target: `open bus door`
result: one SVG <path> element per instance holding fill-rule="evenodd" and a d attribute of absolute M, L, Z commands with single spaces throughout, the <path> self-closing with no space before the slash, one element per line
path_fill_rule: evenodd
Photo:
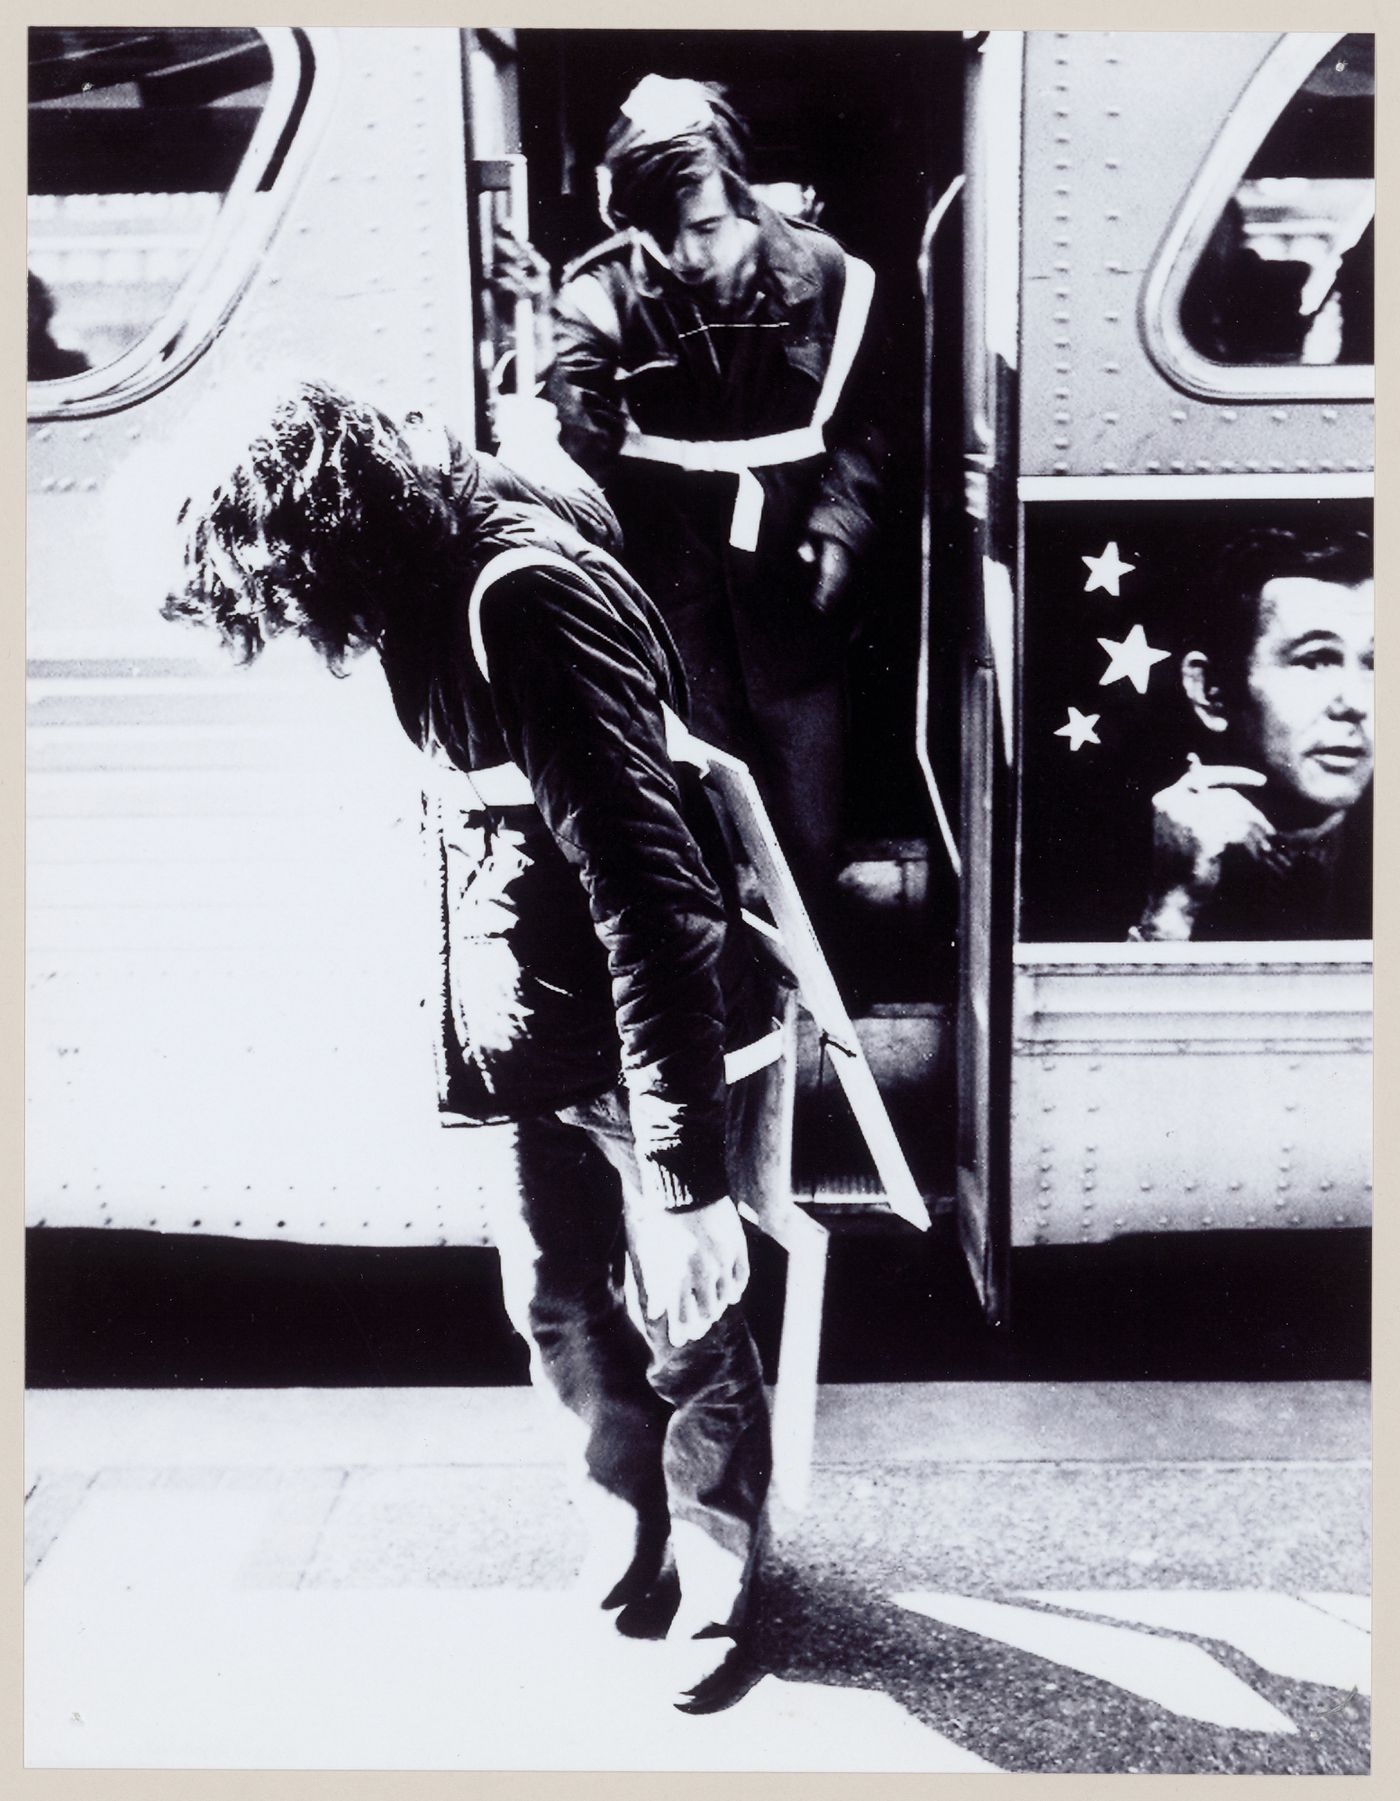
<path fill-rule="evenodd" d="M 970 45 L 964 202 L 967 595 L 961 689 L 962 779 L 957 1208 L 962 1242 L 989 1319 L 1006 1322 L 1012 1256 L 1042 1245 L 1090 1245 L 1139 1234 L 1366 1226 L 1370 1211 L 1369 647 L 1360 631 L 1373 468 L 1370 236 L 1374 205 L 1374 47 L 1363 34 L 993 33 Z M 1274 816 L 1283 853 L 1260 874 L 1236 863 L 1216 914 L 1175 933 L 1155 926 L 1154 821 L 1160 795 L 1196 762 L 1228 766 L 1266 757 L 1262 738 L 1207 738 L 1262 702 L 1229 685 L 1232 654 L 1254 671 L 1267 617 L 1262 588 L 1230 588 L 1222 573 L 1263 540 L 1269 555 L 1351 557 L 1312 584 L 1353 607 L 1316 627 L 1350 686 L 1328 705 L 1352 790 L 1337 780 L 1323 849 L 1285 808 Z M 1255 795 L 1307 793 L 1286 761 L 1264 762 Z M 1186 673 L 1216 657 L 1216 699 L 1193 703 Z M 1212 634 L 1211 621 L 1245 610 L 1250 634 L 1242 649 Z M 1331 872 L 1310 887 L 1297 869 Z"/>
<path fill-rule="evenodd" d="M 955 1199 L 960 1243 L 989 1321 L 1005 1320 L 1010 1237 L 1006 1087 L 1011 913 L 1014 899 L 1013 814 L 1017 730 L 1015 632 L 1018 551 L 1015 476 L 1020 119 L 1022 33 L 994 32 L 969 38 L 966 68 L 964 229 L 963 475 L 969 599 L 962 656 L 960 967 L 957 1012 L 957 1142 Z"/>

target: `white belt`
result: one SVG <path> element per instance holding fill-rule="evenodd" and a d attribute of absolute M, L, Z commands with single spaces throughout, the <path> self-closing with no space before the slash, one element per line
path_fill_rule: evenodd
<path fill-rule="evenodd" d="M 787 464 L 824 454 L 825 436 L 820 425 L 813 424 L 751 440 L 701 441 L 674 439 L 630 430 L 620 453 L 626 457 L 663 463 L 691 472 L 736 474 L 738 487 L 728 540 L 733 547 L 749 551 L 756 549 L 764 499 L 763 487 L 752 471 L 756 468 Z"/>
<path fill-rule="evenodd" d="M 621 456 L 663 463 L 691 472 L 735 474 L 738 487 L 729 538 L 730 545 L 750 552 L 756 548 L 764 498 L 763 488 L 752 471 L 820 456 L 826 451 L 825 428 L 835 410 L 861 342 L 873 295 L 874 275 L 869 265 L 847 254 L 845 282 L 830 359 L 810 424 L 751 439 L 698 441 L 643 433 L 630 421 Z"/>
<path fill-rule="evenodd" d="M 534 805 L 535 797 L 527 774 L 513 761 L 467 771 L 448 761 L 445 755 L 431 757 L 434 786 L 439 795 L 468 811 L 488 808 Z M 672 761 L 691 764 L 704 772 L 709 761 L 703 741 L 696 739 L 672 709 L 663 703 L 662 710 L 665 724 L 667 749 Z"/>
<path fill-rule="evenodd" d="M 459 773 L 464 787 L 458 801 L 468 810 L 498 807 L 529 806 L 534 804 L 534 794 L 528 778 L 523 770 L 512 761 L 482 769 Z"/>

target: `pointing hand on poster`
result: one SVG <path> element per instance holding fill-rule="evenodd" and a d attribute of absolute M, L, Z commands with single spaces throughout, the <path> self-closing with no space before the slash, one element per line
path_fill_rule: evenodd
<path fill-rule="evenodd" d="M 1241 789 L 1265 787 L 1267 776 L 1244 766 L 1206 765 L 1192 752 L 1184 775 L 1153 796 L 1153 894 L 1137 930 L 1143 939 L 1189 938 L 1196 915 L 1218 886 L 1225 851 L 1236 846 L 1256 856 L 1270 850 L 1276 833 L 1270 821 Z"/>

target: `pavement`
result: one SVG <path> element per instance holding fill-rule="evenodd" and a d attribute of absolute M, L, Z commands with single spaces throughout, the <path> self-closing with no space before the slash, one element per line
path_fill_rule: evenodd
<path fill-rule="evenodd" d="M 667 1705 L 660 1647 L 600 1630 L 570 1596 L 583 1539 L 539 1398 L 522 1389 L 31 1390 L 26 1413 L 26 1762 L 35 1767 L 501 1770 L 1364 1773 L 1370 1755 L 1369 1388 L 1361 1382 L 1061 1383 L 832 1384 L 821 1390 L 810 1506 L 779 1518 L 764 1591 L 760 1681 L 728 1712 L 692 1719 Z"/>

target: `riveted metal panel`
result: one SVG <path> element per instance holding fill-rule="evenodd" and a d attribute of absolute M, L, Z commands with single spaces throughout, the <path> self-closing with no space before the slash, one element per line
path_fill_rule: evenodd
<path fill-rule="evenodd" d="M 159 618 L 160 595 L 112 578 L 103 491 L 132 451 L 172 441 L 190 411 L 223 394 L 234 400 L 262 373 L 323 376 L 397 411 L 411 404 L 444 414 L 469 441 L 474 430 L 461 42 L 455 30 L 312 31 L 317 71 L 304 124 L 315 140 L 269 246 L 209 350 L 162 392 L 107 417 L 37 423 L 30 433 L 29 608 L 28 1221 L 346 1243 L 481 1243 L 487 1193 L 510 1180 L 509 1144 L 501 1132 L 441 1132 L 434 1105 L 431 1026 L 418 998 L 431 990 L 436 915 L 418 868 L 419 760 L 398 726 L 373 658 L 336 683 L 305 647 L 284 641 L 250 670 L 232 670 L 210 634 L 182 631 Z"/>
<path fill-rule="evenodd" d="M 421 1245 L 485 1243 L 490 1190 L 512 1183 L 508 1128 L 442 1131 L 434 1112 L 430 1051 L 401 958 L 382 975 L 359 960 L 380 941 L 366 910 L 350 903 L 317 941 L 290 905 L 287 942 L 256 957 L 215 957 L 181 939 L 197 916 L 186 907 L 145 915 L 122 906 L 118 941 L 98 951 L 36 949 L 27 1004 L 28 1108 L 27 1224 L 163 1231 L 308 1243 Z M 251 876 L 296 880 L 301 873 L 290 850 L 280 868 L 263 861 Z M 235 937 L 240 928 L 233 894 L 225 919 Z M 307 865 L 325 845 L 325 833 L 306 855 Z M 169 998 L 189 994 L 188 1008 Z"/>
<path fill-rule="evenodd" d="M 1142 290 L 1168 227 L 1226 118 L 1278 38 L 1264 33 L 1083 33 L 1029 33 L 1026 63 L 1023 212 L 1021 469 L 1025 475 L 1203 475 L 1365 470 L 1373 466 L 1373 408 L 1365 402 L 1211 402 L 1188 396 L 1170 384 L 1148 355 L 1138 319 Z"/>
<path fill-rule="evenodd" d="M 1064 946 L 1020 954 L 1016 973 L 1013 1129 L 1013 1242 L 1018 1245 L 1101 1241 L 1129 1232 L 1366 1225 L 1370 1217 L 1370 970 L 1365 948 L 1300 946 L 1293 954 L 1209 953 L 1198 947 L 1123 947 L 1098 960 Z"/>

